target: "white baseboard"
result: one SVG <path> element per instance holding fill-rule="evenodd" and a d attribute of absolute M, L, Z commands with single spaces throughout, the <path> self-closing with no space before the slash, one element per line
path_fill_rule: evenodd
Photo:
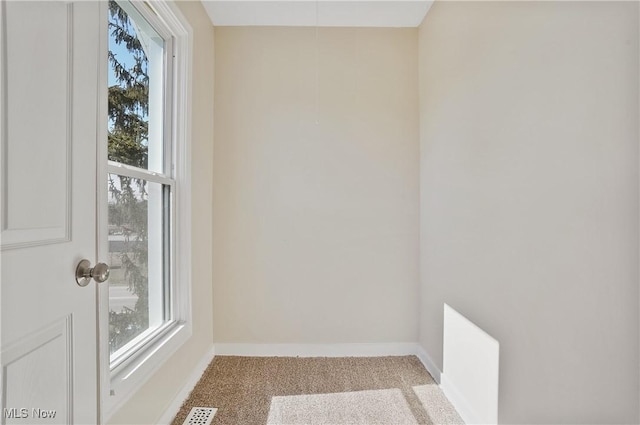
<path fill-rule="evenodd" d="M 466 424 L 482 424 L 487 422 L 485 421 L 479 420 L 479 417 L 473 410 L 466 399 L 456 387 L 449 381 L 444 373 L 442 373 L 440 387 L 447 398 L 458 412 L 460 416 Z"/>
<path fill-rule="evenodd" d="M 441 372 L 439 368 L 435 364 L 435 363 L 422 346 L 416 343 L 416 355 L 420 360 L 424 366 L 438 384 L 442 383 L 441 382 Z"/>
<path fill-rule="evenodd" d="M 215 344 L 215 350 L 217 355 L 253 356 L 260 357 L 272 356 L 277 357 L 352 357 L 385 356 L 416 355 L 416 343 L 357 343 L 335 344 L 260 344 L 228 343 Z"/>
<path fill-rule="evenodd" d="M 191 374 L 184 385 L 165 411 L 158 422 L 161 425 L 170 424 L 173 420 L 181 407 L 214 357 L 215 353 L 215 347 L 211 345 L 211 347 L 194 368 Z"/>

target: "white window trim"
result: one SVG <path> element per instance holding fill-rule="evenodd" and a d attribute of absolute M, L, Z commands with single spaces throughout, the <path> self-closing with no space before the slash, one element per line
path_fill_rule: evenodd
<path fill-rule="evenodd" d="M 192 333 L 191 298 L 191 135 L 191 73 L 193 34 L 189 23 L 174 3 L 166 0 L 150 0 L 142 3 L 135 0 L 140 12 L 152 22 L 159 21 L 171 32 L 174 40 L 174 64 L 171 79 L 173 98 L 172 103 L 172 139 L 176 141 L 173 146 L 175 188 L 173 194 L 175 198 L 175 208 L 173 220 L 173 241 L 174 275 L 175 283 L 171 299 L 175 300 L 174 313 L 175 322 L 160 329 L 153 339 L 112 373 L 110 369 L 108 309 L 109 294 L 107 285 L 98 286 L 98 309 L 100 389 L 99 418 L 101 423 L 107 422 L 190 337 Z M 108 9 L 105 1 L 101 11 L 101 42 L 100 87 L 99 129 L 98 134 L 97 225 L 98 243 L 97 250 L 99 261 L 104 261 L 108 258 L 107 225 L 107 189 L 106 180 L 108 172 L 107 137 L 107 91 Z"/>

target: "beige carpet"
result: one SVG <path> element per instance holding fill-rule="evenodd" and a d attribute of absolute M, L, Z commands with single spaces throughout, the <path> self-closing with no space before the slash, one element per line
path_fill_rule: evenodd
<path fill-rule="evenodd" d="M 359 358 L 317 358 L 217 356 L 209 366 L 174 420 L 172 425 L 181 425 L 192 407 L 218 407 L 212 425 L 283 425 L 306 424 L 365 425 L 372 424 L 403 425 L 426 424 L 462 424 L 462 421 L 418 359 L 414 356 Z"/>

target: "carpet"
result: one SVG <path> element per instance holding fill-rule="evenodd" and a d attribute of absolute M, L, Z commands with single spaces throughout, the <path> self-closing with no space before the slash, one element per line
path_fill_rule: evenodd
<path fill-rule="evenodd" d="M 363 425 L 367 424 L 403 425 L 464 424 L 416 356 L 321 358 L 216 356 L 209 366 L 173 421 L 172 425 L 181 425 L 192 407 L 218 407 L 212 425 L 282 425 L 307 424 Z"/>

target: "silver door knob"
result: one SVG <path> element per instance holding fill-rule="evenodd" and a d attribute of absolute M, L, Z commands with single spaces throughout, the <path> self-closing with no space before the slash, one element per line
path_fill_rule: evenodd
<path fill-rule="evenodd" d="M 98 263 L 92 268 L 89 260 L 85 259 L 81 260 L 76 269 L 76 281 L 79 286 L 83 287 L 89 284 L 92 278 L 98 283 L 104 282 L 108 279 L 110 271 L 109 266 L 104 263 Z"/>

